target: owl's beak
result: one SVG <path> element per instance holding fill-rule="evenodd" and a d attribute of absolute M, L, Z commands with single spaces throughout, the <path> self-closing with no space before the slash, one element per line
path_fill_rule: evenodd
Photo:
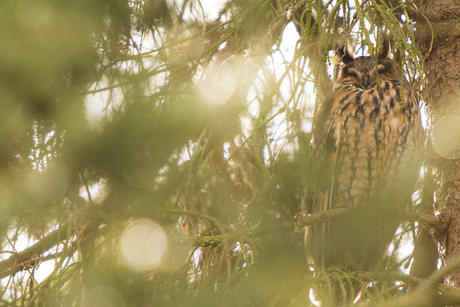
<path fill-rule="evenodd" d="M 369 76 L 365 75 L 363 78 L 363 85 L 366 90 L 369 86 Z"/>

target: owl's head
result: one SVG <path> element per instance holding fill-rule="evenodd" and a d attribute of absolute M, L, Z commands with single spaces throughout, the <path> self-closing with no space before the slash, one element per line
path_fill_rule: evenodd
<path fill-rule="evenodd" d="M 399 69 L 395 62 L 388 57 L 390 52 L 390 43 L 387 37 L 385 37 L 377 50 L 377 64 L 374 56 L 363 56 L 355 58 L 353 53 L 353 49 L 348 44 L 341 48 L 337 49 L 337 59 L 343 64 L 341 68 L 336 82 L 339 83 L 348 81 L 363 89 L 369 89 L 375 86 L 377 81 L 377 73 L 380 81 L 385 81 L 389 80 L 400 81 L 400 74 Z"/>

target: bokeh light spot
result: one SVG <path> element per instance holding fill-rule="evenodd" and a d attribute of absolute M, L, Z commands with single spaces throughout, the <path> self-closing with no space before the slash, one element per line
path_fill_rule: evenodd
<path fill-rule="evenodd" d="M 450 115 L 442 117 L 435 122 L 433 128 L 433 146 L 438 154 L 445 158 L 452 159 L 460 157 L 460 117 L 453 115 Z"/>
<path fill-rule="evenodd" d="M 126 266 L 127 266 L 135 270 L 149 270 L 156 266 L 161 260 L 167 248 L 167 237 L 162 227 L 152 220 L 148 219 L 139 219 L 128 225 L 124 231 L 119 243 L 119 249 Z"/>
<path fill-rule="evenodd" d="M 40 46 L 45 49 L 54 49 L 59 47 L 64 44 L 67 39 L 69 35 L 69 25 L 65 19 L 56 14 L 51 15 L 43 16 L 38 17 L 35 25 L 34 30 L 35 37 Z"/>
<path fill-rule="evenodd" d="M 143 188 L 153 185 L 154 180 L 156 175 L 149 166 L 148 163 L 136 161 L 133 160 L 128 162 L 126 167 L 124 168 L 123 173 L 125 180 L 134 187 Z"/>
<path fill-rule="evenodd" d="M 81 306 L 84 307 L 102 307 L 100 306 L 109 307 L 122 307 L 126 306 L 121 295 L 111 288 L 109 287 L 102 286 L 98 287 L 92 289 L 87 292 L 82 301 Z"/>
<path fill-rule="evenodd" d="M 225 65 L 219 66 L 216 62 L 208 68 L 202 81 L 198 85 L 198 94 L 202 101 L 210 105 L 221 105 L 228 101 L 235 90 L 238 79 L 238 71 L 236 68 L 229 65 Z"/>
<path fill-rule="evenodd" d="M 162 259 L 161 267 L 163 270 L 171 272 L 176 271 L 185 265 L 189 259 L 192 247 L 191 241 L 181 235 L 176 235 L 173 239 L 168 242 L 168 247 L 165 255 L 163 261 Z"/>
<path fill-rule="evenodd" d="M 60 167 L 56 166 L 49 166 L 44 173 L 35 172 L 30 175 L 29 180 L 29 191 L 32 197 L 34 197 L 38 203 L 42 204 L 47 203 L 54 203 L 63 196 L 67 189 L 68 183 L 67 177 L 64 171 Z"/>

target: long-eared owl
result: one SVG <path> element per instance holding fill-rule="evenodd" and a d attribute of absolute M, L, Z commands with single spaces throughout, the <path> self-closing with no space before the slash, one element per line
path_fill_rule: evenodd
<path fill-rule="evenodd" d="M 312 227 L 307 229 L 307 252 L 313 262 L 322 269 L 335 265 L 341 266 L 351 270 L 375 270 L 382 259 L 398 227 L 398 213 L 410 200 L 420 171 L 424 141 L 424 133 L 421 123 L 418 95 L 406 80 L 401 84 L 401 71 L 395 62 L 389 58 L 390 44 L 386 36 L 374 56 L 363 56 L 355 58 L 349 45 L 337 50 L 337 57 L 342 64 L 331 94 L 320 106 L 313 129 L 312 148 L 312 155 L 313 172 L 318 183 L 309 213 L 313 213 L 336 208 L 351 208 L 352 216 Z"/>

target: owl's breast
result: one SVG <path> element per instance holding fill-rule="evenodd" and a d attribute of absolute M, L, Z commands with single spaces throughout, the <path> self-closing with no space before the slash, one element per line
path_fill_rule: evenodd
<path fill-rule="evenodd" d="M 401 100 L 399 84 L 391 82 L 384 82 L 378 86 L 365 90 L 355 87 L 351 84 L 342 83 L 335 86 L 332 97 L 332 107 L 328 121 L 330 126 L 335 147 L 333 151 L 334 159 L 333 174 L 335 182 L 335 197 L 337 206 L 359 206 L 370 203 L 391 187 L 410 186 L 407 190 L 412 190 L 418 174 L 417 170 L 420 166 L 419 159 L 414 159 L 420 154 L 423 141 L 419 110 L 417 102 L 411 93 L 404 91 L 403 95 L 405 99 Z M 408 178 L 408 172 L 416 173 Z"/>

